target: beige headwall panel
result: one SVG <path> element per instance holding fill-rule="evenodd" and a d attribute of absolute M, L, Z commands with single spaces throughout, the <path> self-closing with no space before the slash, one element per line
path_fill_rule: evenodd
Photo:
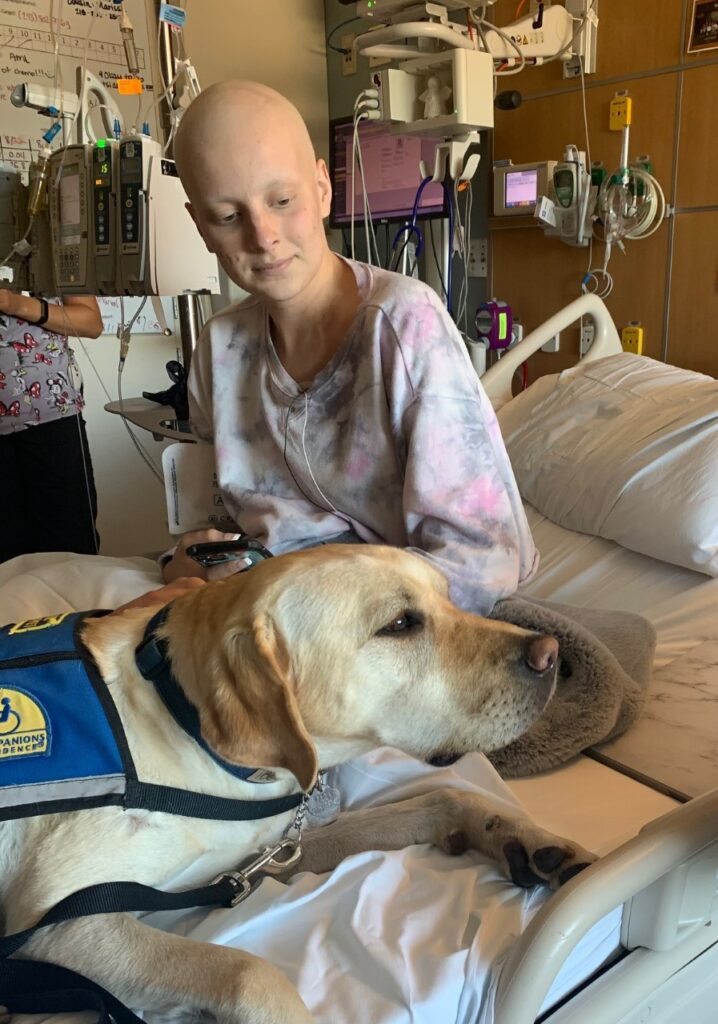
<path fill-rule="evenodd" d="M 230 78 L 245 78 L 259 81 L 278 90 L 294 102 L 304 117 L 319 155 L 328 157 L 328 112 L 324 9 L 323 0 L 198 0 L 190 6 L 185 34 L 187 49 L 195 66 L 202 87 Z"/>

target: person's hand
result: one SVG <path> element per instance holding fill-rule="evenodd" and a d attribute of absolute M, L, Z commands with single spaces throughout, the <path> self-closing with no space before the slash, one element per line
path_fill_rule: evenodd
<path fill-rule="evenodd" d="M 183 577 L 178 579 L 167 585 L 146 593 L 119 607 L 112 614 L 118 614 L 130 609 L 154 606 L 161 606 L 167 604 L 190 591 L 199 589 L 206 585 L 204 580 L 194 577 Z"/>
<path fill-rule="evenodd" d="M 171 560 L 167 562 L 163 569 L 163 578 L 167 584 L 182 577 L 197 577 L 207 582 L 221 579 L 235 574 L 240 566 L 236 562 L 232 561 L 206 569 L 187 555 L 187 548 L 193 544 L 236 540 L 241 535 L 234 533 L 226 533 L 213 529 L 191 532 L 183 535 Z"/>
<path fill-rule="evenodd" d="M 0 288 L 0 312 L 10 316 L 15 316 L 16 314 L 18 296 L 14 293 L 7 289 Z"/>

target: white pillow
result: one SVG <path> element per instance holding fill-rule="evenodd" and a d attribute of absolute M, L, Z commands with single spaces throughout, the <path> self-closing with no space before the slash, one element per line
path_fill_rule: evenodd
<path fill-rule="evenodd" d="M 593 362 L 581 363 L 557 376 L 542 378 L 497 413 L 522 497 L 554 522 L 573 530 L 614 540 L 625 547 L 667 562 L 718 577 L 718 382 L 711 377 L 669 366 L 645 357 L 623 353 Z"/>

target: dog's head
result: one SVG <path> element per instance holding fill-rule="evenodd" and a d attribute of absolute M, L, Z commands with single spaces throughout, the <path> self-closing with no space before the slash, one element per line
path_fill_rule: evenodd
<path fill-rule="evenodd" d="M 224 758 L 235 763 L 289 769 L 306 790 L 316 778 L 319 750 L 323 763 L 338 762 L 380 745 L 390 745 L 427 760 L 478 750 L 493 751 L 515 739 L 535 721 L 554 691 L 558 646 L 554 639 L 460 611 L 448 600 L 446 579 L 421 557 L 390 547 L 327 546 L 272 559 L 246 572 L 206 587 L 174 602 L 166 627 L 174 669 L 190 700 L 198 707 L 204 739 Z"/>

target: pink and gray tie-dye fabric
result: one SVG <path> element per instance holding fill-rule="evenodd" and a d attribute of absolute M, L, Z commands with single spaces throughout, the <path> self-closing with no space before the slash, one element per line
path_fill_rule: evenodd
<path fill-rule="evenodd" d="M 462 340 L 435 293 L 421 282 L 351 261 L 362 301 L 343 346 L 307 388 L 293 380 L 282 365 L 273 346 L 266 310 L 253 297 L 218 314 L 207 323 L 195 352 L 190 379 L 190 411 L 196 434 L 214 444 L 218 477 L 228 509 L 244 530 L 278 553 L 324 541 L 352 529 L 361 540 L 408 548 L 428 557 L 449 579 L 452 599 L 466 610 L 484 613 L 536 571 L 537 555 L 494 412 L 473 371 Z"/>

